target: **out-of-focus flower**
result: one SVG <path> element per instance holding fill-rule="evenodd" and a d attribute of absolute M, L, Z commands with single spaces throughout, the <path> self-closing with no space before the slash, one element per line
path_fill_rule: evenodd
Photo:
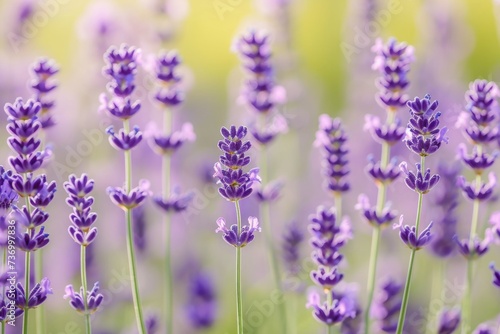
<path fill-rule="evenodd" d="M 449 310 L 444 310 L 441 314 L 439 321 L 438 330 L 437 334 L 451 334 L 455 332 L 459 325 L 461 320 L 461 314 L 460 309 L 453 309 Z"/>
<path fill-rule="evenodd" d="M 226 222 L 224 218 L 221 217 L 217 219 L 217 223 L 218 227 L 215 232 L 223 232 L 223 239 L 229 244 L 235 247 L 239 247 L 241 248 L 245 246 L 253 240 L 255 231 L 261 231 L 259 224 L 258 219 L 254 217 L 248 217 L 248 225 L 242 226 L 240 231 L 238 231 L 238 225 L 236 224 L 231 225 L 228 229 L 226 226 Z"/>

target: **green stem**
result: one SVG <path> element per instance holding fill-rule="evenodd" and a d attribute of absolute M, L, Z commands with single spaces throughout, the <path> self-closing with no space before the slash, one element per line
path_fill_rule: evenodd
<path fill-rule="evenodd" d="M 35 282 L 40 282 L 42 278 L 43 274 L 43 269 L 42 271 L 43 265 L 43 252 L 42 254 L 43 249 L 39 249 L 35 254 L 35 264 L 34 262 L 35 270 Z M 40 307 L 35 310 L 35 316 L 36 330 L 38 334 L 42 334 L 46 331 L 44 329 L 45 325 L 43 320 L 44 318 L 44 307 Z"/>
<path fill-rule="evenodd" d="M 132 292 L 136 320 L 139 334 L 147 334 L 144 321 L 140 297 L 139 291 L 134 248 L 133 242 L 132 219 L 132 210 L 127 208 L 125 212 L 127 228 L 126 229 L 126 233 L 127 251 Z M 125 163 L 125 191 L 130 194 L 132 181 L 132 162 L 130 150 L 124 151 Z M 125 133 L 130 131 L 129 120 L 124 120 L 123 124 Z"/>
<path fill-rule="evenodd" d="M 81 282 L 83 289 L 83 295 L 82 297 L 83 299 L 86 312 L 84 317 L 85 319 L 85 324 L 86 334 L 91 334 L 91 326 L 90 315 L 88 311 L 87 296 L 88 291 L 87 288 L 87 283 L 86 260 L 86 246 L 81 245 L 81 250 L 80 258 L 81 274 Z"/>
<path fill-rule="evenodd" d="M 327 301 L 328 307 L 331 307 L 333 302 L 332 293 L 333 292 L 329 289 L 325 289 L 325 293 L 328 295 L 326 297 Z M 327 333 L 329 334 L 333 334 L 334 332 L 334 327 L 333 325 L 329 325 L 328 327 L 327 325 Z"/>
<path fill-rule="evenodd" d="M 368 295 L 367 306 L 365 313 L 365 334 L 369 333 L 371 316 L 370 315 L 370 310 L 373 300 L 375 288 L 376 274 L 376 269 L 378 256 L 381 231 L 381 227 L 375 226 L 372 232 L 372 239 L 370 256 L 368 276 L 368 282 L 367 291 Z"/>
<path fill-rule="evenodd" d="M 241 247 L 236 247 L 236 293 L 237 315 L 237 334 L 243 334 L 243 306 L 242 301 L 241 278 Z M 235 200 L 235 206 L 237 218 L 238 234 L 239 236 L 241 232 L 241 212 L 239 202 Z"/>
<path fill-rule="evenodd" d="M 28 302 L 30 290 L 29 288 L 30 278 L 30 272 L 31 256 L 31 252 L 27 251 L 25 255 L 25 289 L 26 301 L 26 305 L 24 309 L 23 320 L 23 334 L 28 334 L 28 329 L 29 317 L 28 310 L 29 312 L 28 306 Z"/>
<path fill-rule="evenodd" d="M 402 305 L 399 317 L 397 329 L 397 334 L 401 334 L 403 331 L 404 324 L 408 303 L 411 284 L 412 273 L 413 271 L 414 261 L 416 253 L 416 249 L 412 249 L 409 264 L 407 276 L 403 296 Z M 415 228 L 415 234 L 418 236 L 419 227 L 422 208 L 423 194 L 419 193 L 417 210 L 417 214 Z M 424 167 L 424 160 L 422 157 L 421 161 L 422 171 Z"/>

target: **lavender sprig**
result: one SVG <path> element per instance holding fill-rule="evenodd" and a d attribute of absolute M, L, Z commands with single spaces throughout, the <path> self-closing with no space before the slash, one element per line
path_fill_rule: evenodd
<path fill-rule="evenodd" d="M 94 198 L 89 195 L 94 186 L 94 181 L 84 174 L 78 178 L 74 175 L 69 176 L 69 181 L 64 183 L 64 187 L 68 195 L 66 202 L 73 210 L 69 217 L 72 223 L 68 230 L 69 234 L 76 243 L 80 245 L 80 251 L 81 285 L 80 292 L 75 292 L 71 284 L 65 287 L 66 294 L 64 298 L 70 298 L 70 305 L 78 312 L 84 315 L 86 332 L 88 334 L 92 333 L 90 315 L 98 309 L 104 298 L 102 294 L 99 294 L 99 283 L 95 282 L 91 291 L 88 291 L 87 286 L 86 252 L 87 246 L 92 243 L 97 235 L 97 228 L 92 226 L 97 218 L 97 214 L 91 211 Z"/>
<path fill-rule="evenodd" d="M 217 315 L 217 311 L 216 292 L 215 294 L 213 283 L 210 277 L 205 273 L 200 272 L 194 275 L 191 280 L 189 286 L 189 292 L 188 303 L 186 310 L 187 315 L 193 327 L 199 329 L 204 329 L 212 327 Z"/>
<path fill-rule="evenodd" d="M 49 99 L 47 95 L 57 88 L 57 83 L 52 79 L 54 75 L 58 73 L 59 69 L 54 61 L 52 60 L 42 58 L 36 61 L 33 65 L 31 70 L 34 77 L 31 83 L 31 87 L 35 94 L 34 98 L 41 106 L 40 118 L 39 119 L 43 129 L 49 128 L 55 125 L 51 111 L 55 105 L 55 100 Z"/>
<path fill-rule="evenodd" d="M 404 129 L 401 125 L 401 122 L 396 113 L 405 105 L 408 99 L 406 91 L 410 83 L 407 76 L 414 58 L 413 47 L 404 43 L 400 43 L 392 37 L 385 45 L 379 38 L 371 50 L 376 54 L 372 68 L 381 74 L 376 84 L 379 89 L 376 99 L 378 103 L 385 111 L 386 116 L 385 123 L 378 117 L 371 115 L 365 116 L 365 130 L 369 131 L 375 141 L 381 144 L 381 156 L 379 162 L 372 158 L 366 169 L 378 188 L 377 201 L 374 207 L 370 206 L 368 198 L 362 194 L 360 198 L 359 208 L 368 222 L 373 227 L 367 285 L 367 304 L 364 317 L 365 323 L 365 334 L 370 333 L 370 311 L 376 287 L 376 276 L 381 229 L 390 224 L 395 217 L 395 212 L 391 211 L 387 202 L 387 187 L 400 176 L 400 172 L 396 165 L 395 159 L 391 159 L 391 148 L 400 142 L 404 135 Z"/>
<path fill-rule="evenodd" d="M 43 302 L 50 291 L 50 283 L 47 278 L 40 279 L 46 289 L 38 287 L 35 292 L 36 285 L 30 292 L 31 253 L 42 248 L 47 245 L 49 241 L 48 234 L 44 232 L 45 227 L 41 225 L 48 219 L 48 214 L 44 212 L 45 208 L 52 200 L 56 189 L 55 182 L 47 183 L 45 174 L 35 177 L 33 173 L 40 169 L 51 155 L 51 151 L 47 149 L 37 151 L 41 145 L 41 140 L 37 137 L 42 126 L 39 119 L 42 108 L 41 104 L 31 99 L 25 103 L 19 97 L 13 104 L 7 103 L 4 108 L 8 118 L 7 130 L 11 136 L 8 139 L 8 143 L 15 155 L 8 158 L 9 162 L 17 174 L 11 176 L 11 186 L 20 196 L 25 198 L 25 205 L 21 208 L 14 207 L 17 220 L 27 228 L 24 233 L 17 232 L 16 239 L 16 246 L 25 252 L 25 281 L 24 287 L 18 282 L 19 291 L 28 294 L 33 292 L 33 296 L 44 297 L 39 299 L 37 306 Z M 20 301 L 23 297 L 26 305 L 16 304 L 23 311 L 23 334 L 28 333 L 29 318 L 28 313 L 33 304 L 29 304 L 30 295 L 19 296 L 15 297 Z M 43 325 L 38 318 L 38 327 L 41 331 Z"/>
<path fill-rule="evenodd" d="M 401 334 L 403 331 L 409 297 L 414 261 L 416 256 L 416 251 L 420 249 L 429 243 L 432 237 L 431 230 L 432 222 L 420 233 L 419 228 L 422 209 L 423 195 L 428 194 L 431 189 L 436 185 L 440 178 L 438 174 L 433 175 L 428 168 L 424 173 L 425 163 L 425 158 L 430 155 L 435 153 L 441 146 L 443 142 L 447 144 L 448 140 L 446 136 L 447 131 L 447 127 L 440 127 L 439 117 L 441 113 L 437 111 L 438 101 L 431 101 L 430 95 L 426 95 L 423 100 L 417 97 L 413 100 L 408 102 L 407 105 L 410 109 L 410 119 L 407 126 L 404 142 L 410 151 L 420 156 L 420 163 L 416 165 L 416 172 L 409 171 L 405 161 L 400 164 L 401 171 L 406 175 L 405 180 L 406 185 L 412 190 L 418 194 L 418 202 L 417 207 L 416 222 L 414 226 L 403 225 L 403 217 L 401 216 L 400 223 L 393 226 L 400 229 L 400 238 L 411 250 L 408 272 L 405 285 L 401 310 L 398 321 L 397 334 Z"/>
<path fill-rule="evenodd" d="M 470 231 L 468 239 L 458 243 L 460 252 L 467 258 L 467 279 L 466 290 L 463 300 L 463 314 L 462 331 L 471 331 L 472 306 L 471 302 L 473 271 L 473 260 L 486 252 L 489 238 L 488 234 L 483 241 L 479 242 L 477 234 L 479 218 L 480 203 L 486 201 L 492 196 L 496 181 L 495 176 L 491 171 L 488 176 L 489 182 L 482 181 L 482 176 L 486 170 L 492 166 L 496 159 L 496 154 L 489 153 L 487 149 L 490 142 L 496 142 L 499 137 L 497 109 L 498 105 L 497 99 L 500 95 L 500 91 L 495 83 L 484 80 L 477 80 L 469 84 L 469 90 L 465 93 L 466 107 L 466 112 L 462 113 L 460 123 L 463 128 L 466 139 L 472 143 L 472 153 L 468 154 L 466 144 L 459 145 L 459 156 L 464 164 L 475 173 L 475 180 L 469 183 L 463 176 L 459 177 L 457 184 L 462 190 L 466 198 L 473 201 L 473 206 Z"/>
<path fill-rule="evenodd" d="M 221 133 L 224 139 L 219 141 L 218 146 L 222 153 L 214 167 L 215 172 L 214 176 L 218 179 L 219 188 L 218 190 L 220 195 L 227 200 L 235 203 L 237 222 L 227 229 L 225 219 L 220 217 L 217 221 L 218 227 L 216 232 L 222 232 L 224 241 L 236 248 L 236 293 L 237 315 L 237 334 L 243 334 L 243 312 L 241 282 L 241 248 L 245 246 L 253 240 L 255 231 L 260 231 L 258 219 L 254 217 L 248 217 L 248 226 L 242 227 L 241 214 L 239 201 L 249 196 L 253 191 L 252 185 L 256 182 L 260 182 L 259 169 L 257 168 L 252 169 L 248 172 L 244 172 L 243 167 L 247 166 L 250 162 L 250 157 L 246 156 L 246 152 L 252 147 L 249 141 L 244 141 L 248 131 L 244 126 L 237 127 L 233 125 L 228 129 L 222 126 Z"/>
<path fill-rule="evenodd" d="M 130 132 L 130 118 L 140 109 L 140 101 L 132 101 L 132 94 L 135 89 L 135 77 L 137 70 L 137 64 L 141 51 L 123 44 L 118 48 L 113 46 L 109 48 L 104 57 L 106 64 L 103 70 L 103 74 L 110 79 L 107 89 L 112 98 L 108 100 L 105 93 L 101 95 L 101 109 L 105 110 L 113 117 L 123 121 L 123 129 L 119 130 L 119 136 L 115 135 L 114 131 L 108 131 L 110 143 L 117 149 L 124 152 L 125 162 L 125 187 L 109 187 L 108 191 L 111 201 L 125 211 L 127 248 L 131 284 L 137 327 L 140 334 L 147 334 L 143 314 L 138 285 L 132 226 L 132 209 L 142 204 L 149 195 L 149 182 L 141 181 L 139 186 L 132 190 L 132 168 L 131 149 L 141 142 L 142 135 L 138 128 Z"/>

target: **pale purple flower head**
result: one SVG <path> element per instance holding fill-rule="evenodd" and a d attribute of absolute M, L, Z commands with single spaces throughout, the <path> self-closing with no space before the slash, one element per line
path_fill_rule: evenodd
<path fill-rule="evenodd" d="M 432 237 L 431 230 L 433 225 L 432 221 L 424 230 L 417 234 L 416 227 L 414 226 L 403 225 L 403 216 L 401 216 L 398 224 L 394 224 L 394 229 L 399 228 L 400 232 L 399 234 L 401 239 L 410 249 L 415 250 L 419 250 L 430 242 Z"/>
<path fill-rule="evenodd" d="M 454 309 L 446 310 L 446 309 L 440 314 L 438 329 L 437 334 L 450 334 L 454 333 L 457 329 L 460 323 L 461 319 L 461 314 L 460 309 Z"/>
<path fill-rule="evenodd" d="M 41 58 L 35 62 L 32 67 L 32 72 L 34 77 L 31 83 L 31 87 L 35 94 L 35 98 L 41 105 L 40 121 L 43 128 L 47 128 L 52 127 L 55 123 L 51 114 L 49 113 L 55 104 L 54 100 L 48 98 L 47 94 L 53 91 L 57 86 L 57 85 L 52 78 L 59 70 L 57 66 L 53 60 Z"/>
<path fill-rule="evenodd" d="M 26 295 L 25 290 L 22 285 L 19 281 L 16 286 L 16 297 L 15 302 L 17 307 L 22 310 L 30 309 L 35 308 L 43 303 L 47 299 L 48 295 L 53 293 L 48 278 L 43 278 L 40 283 L 38 283 L 30 290 L 28 298 Z"/>
<path fill-rule="evenodd" d="M 254 239 L 255 235 L 255 231 L 261 231 L 257 217 L 248 217 L 248 224 L 242 227 L 240 231 L 238 231 L 238 225 L 234 224 L 227 228 L 225 219 L 221 217 L 217 219 L 217 223 L 218 227 L 215 231 L 216 233 L 221 232 L 223 233 L 223 239 L 230 245 L 241 248 L 244 247 Z"/>
<path fill-rule="evenodd" d="M 69 298 L 70 305 L 79 313 L 84 314 L 91 314 L 97 311 L 102 302 L 104 298 L 102 294 L 99 293 L 99 284 L 100 283 L 96 282 L 93 287 L 91 291 L 87 291 L 84 295 L 83 287 L 80 288 L 80 292 L 75 292 L 73 286 L 71 285 L 66 286 L 65 291 L 64 299 Z M 86 303 L 87 306 L 85 306 L 84 296 L 85 294 L 87 298 Z"/>
<path fill-rule="evenodd" d="M 142 204 L 147 197 L 152 193 L 149 190 L 149 182 L 145 180 L 141 180 L 139 183 L 139 186 L 132 189 L 127 193 L 126 189 L 119 187 L 108 187 L 107 191 L 113 203 L 118 206 L 124 210 L 132 209 Z"/>
<path fill-rule="evenodd" d="M 337 299 L 333 299 L 332 303 L 330 304 L 326 301 L 322 303 L 319 294 L 315 292 L 311 292 L 308 297 L 308 302 L 305 307 L 312 309 L 314 318 L 320 322 L 330 326 L 340 323 L 349 317 L 355 317 L 355 312 L 348 307 L 342 300 Z"/>

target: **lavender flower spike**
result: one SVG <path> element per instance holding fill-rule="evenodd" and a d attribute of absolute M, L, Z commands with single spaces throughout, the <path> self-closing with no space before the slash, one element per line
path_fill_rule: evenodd
<path fill-rule="evenodd" d="M 149 182 L 145 180 L 141 180 L 138 187 L 134 188 L 128 193 L 126 193 L 125 189 L 118 187 L 108 187 L 107 191 L 113 203 L 123 209 L 123 210 L 132 209 L 142 204 L 145 199 L 151 194 L 149 190 Z"/>
<path fill-rule="evenodd" d="M 457 330 L 461 320 L 461 313 L 459 309 L 452 309 L 450 310 L 444 310 L 441 315 L 440 318 L 437 334 L 451 334 L 455 332 Z"/>
<path fill-rule="evenodd" d="M 375 301 L 374 307 L 372 310 L 372 316 L 378 320 L 378 326 L 382 332 L 389 333 L 394 333 L 397 328 L 397 318 L 401 308 L 401 301 L 402 285 L 391 279 L 381 284 L 380 289 Z"/>
<path fill-rule="evenodd" d="M 416 227 L 414 226 L 411 227 L 407 225 L 403 225 L 403 215 L 400 216 L 399 224 L 394 224 L 393 229 L 400 228 L 400 237 L 403 242 L 411 249 L 416 250 L 420 249 L 430 242 L 431 238 L 431 230 L 433 223 L 432 221 L 417 237 Z"/>
<path fill-rule="evenodd" d="M 28 298 L 26 295 L 25 290 L 19 281 L 16 286 L 16 299 L 15 301 L 18 308 L 23 310 L 35 308 L 40 305 L 46 300 L 48 295 L 53 293 L 50 286 L 50 282 L 47 278 L 43 278 L 40 283 L 38 283 L 30 290 Z"/>
<path fill-rule="evenodd" d="M 103 295 L 98 293 L 99 289 L 99 284 L 100 283 L 96 282 L 93 287 L 91 291 L 87 291 L 86 296 L 87 296 L 86 305 L 83 299 L 84 297 L 83 287 L 81 288 L 79 293 L 74 291 L 73 286 L 71 285 L 66 286 L 65 291 L 64 299 L 70 298 L 70 303 L 73 308 L 78 312 L 82 314 L 91 314 L 96 312 L 103 300 Z"/>
<path fill-rule="evenodd" d="M 330 306 L 328 302 L 321 303 L 319 294 L 314 292 L 310 294 L 309 293 L 308 302 L 306 305 L 307 308 L 312 308 L 315 319 L 329 326 L 331 326 L 342 322 L 346 318 L 355 316 L 355 312 L 349 314 L 346 307 L 342 302 L 337 299 L 334 300 Z"/>

